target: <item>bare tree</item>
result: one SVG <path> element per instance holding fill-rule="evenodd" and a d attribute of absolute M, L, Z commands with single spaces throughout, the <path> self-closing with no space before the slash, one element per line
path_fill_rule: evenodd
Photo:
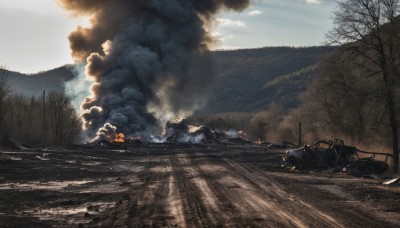
<path fill-rule="evenodd" d="M 75 138 L 79 134 L 80 128 L 80 121 L 78 116 L 70 101 L 70 98 L 61 92 L 50 91 L 47 97 L 47 115 L 48 117 L 51 136 L 54 141 L 55 145 L 63 145 L 67 143 L 71 143 L 70 140 Z"/>
<path fill-rule="evenodd" d="M 392 133 L 393 169 L 396 173 L 399 167 L 398 136 L 398 123 L 396 117 L 396 109 L 395 104 L 398 102 L 396 94 L 399 71 L 400 53 L 400 20 L 398 17 L 400 6 L 400 0 L 342 0 L 338 2 L 339 6 L 338 10 L 334 13 L 334 27 L 327 36 L 332 43 L 341 44 L 342 48 L 350 52 L 359 62 L 368 73 L 364 76 L 379 75 L 384 85 L 384 98 L 390 121 L 390 126 Z"/>
<path fill-rule="evenodd" d="M 4 120 L 6 112 L 6 100 L 11 91 L 10 88 L 10 87 L 7 82 L 7 77 L 3 76 L 5 75 L 0 75 L 0 140 L 4 137 L 6 137 L 6 134 L 7 132 L 5 128 L 6 128 Z"/>
<path fill-rule="evenodd" d="M 264 142 L 268 136 L 268 140 L 277 140 L 277 132 L 279 131 L 280 123 L 283 119 L 283 115 L 282 108 L 276 103 L 274 101 L 266 111 L 259 112 L 254 114 L 250 120 L 250 134 L 252 135 L 261 142 Z"/>
<path fill-rule="evenodd" d="M 249 131 L 250 135 L 254 136 L 255 139 L 262 143 L 264 141 L 264 137 L 266 134 L 266 130 L 268 114 L 265 110 L 264 112 L 259 112 L 254 114 L 250 120 L 250 126 Z"/>

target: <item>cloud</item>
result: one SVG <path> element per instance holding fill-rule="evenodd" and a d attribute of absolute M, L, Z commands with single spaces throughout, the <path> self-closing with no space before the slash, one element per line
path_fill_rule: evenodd
<path fill-rule="evenodd" d="M 219 42 L 223 42 L 229 39 L 233 39 L 235 37 L 232 35 L 224 35 L 218 32 L 214 32 L 211 34 L 214 39 L 215 40 Z"/>
<path fill-rule="evenodd" d="M 245 22 L 238 20 L 234 20 L 223 18 L 218 18 L 217 20 L 217 24 L 221 26 L 228 27 L 245 27 L 247 26 Z"/>
<path fill-rule="evenodd" d="M 263 12 L 259 10 L 253 10 L 249 12 L 248 15 L 252 16 L 256 16 L 262 14 Z"/>
<path fill-rule="evenodd" d="M 320 4 L 322 0 L 305 0 L 307 4 Z"/>

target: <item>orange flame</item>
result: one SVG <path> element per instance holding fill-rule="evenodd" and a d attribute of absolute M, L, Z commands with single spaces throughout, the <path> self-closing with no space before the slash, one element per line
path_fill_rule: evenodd
<path fill-rule="evenodd" d="M 247 134 L 243 131 L 238 131 L 239 137 L 239 138 L 243 139 L 247 139 Z"/>
<path fill-rule="evenodd" d="M 115 135 L 117 136 L 116 137 L 114 141 L 117 143 L 124 143 L 125 141 L 125 135 L 123 133 L 119 133 Z"/>

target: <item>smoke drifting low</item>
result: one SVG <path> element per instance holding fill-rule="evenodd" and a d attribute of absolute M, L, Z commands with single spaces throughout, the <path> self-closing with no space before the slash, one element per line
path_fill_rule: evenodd
<path fill-rule="evenodd" d="M 93 137 L 97 134 L 97 139 L 102 136 L 106 129 L 114 129 L 127 135 L 141 134 L 154 131 L 159 125 L 175 115 L 190 113 L 197 108 L 201 106 L 205 99 L 213 73 L 212 61 L 207 51 L 212 39 L 207 30 L 217 12 L 222 9 L 243 10 L 249 5 L 249 0 L 57 0 L 63 7 L 74 15 L 87 15 L 91 17 L 92 28 L 86 28 L 80 27 L 69 36 L 73 56 L 77 62 L 87 62 L 86 73 L 93 81 L 91 88 L 92 96 L 85 99 L 82 104 L 84 124 Z"/>

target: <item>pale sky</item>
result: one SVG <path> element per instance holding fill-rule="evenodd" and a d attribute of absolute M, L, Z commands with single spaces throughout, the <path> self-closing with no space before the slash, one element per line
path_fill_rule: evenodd
<path fill-rule="evenodd" d="M 217 22 L 212 31 L 215 37 L 219 37 L 221 41 L 215 48 L 223 49 L 252 48 L 270 46 L 308 46 L 321 45 L 324 41 L 324 36 L 331 27 L 331 20 L 332 12 L 335 6 L 335 1 L 331 0 L 253 0 L 253 5 L 242 13 L 224 12 L 219 15 Z M 47 70 L 73 62 L 71 57 L 67 36 L 78 25 L 89 25 L 86 18 L 71 18 L 52 0 L 0 0 L 0 65 L 6 65 L 10 70 L 28 73 L 33 73 L 43 70 Z"/>

